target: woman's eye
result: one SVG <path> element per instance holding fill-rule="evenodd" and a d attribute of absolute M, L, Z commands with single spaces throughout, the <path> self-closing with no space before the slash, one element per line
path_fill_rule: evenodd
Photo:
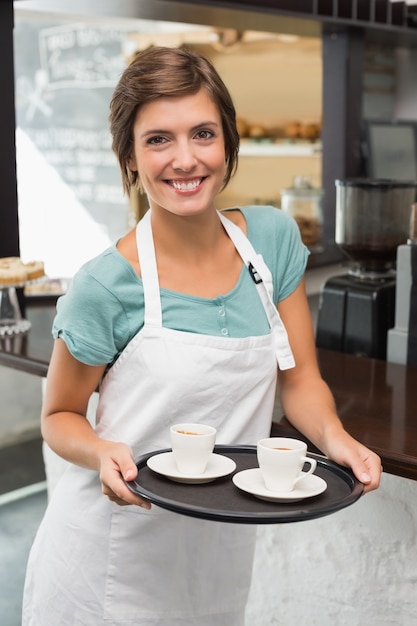
<path fill-rule="evenodd" d="M 212 131 L 208 130 L 200 130 L 196 135 L 197 138 L 200 139 L 209 139 L 213 137 L 214 137 L 214 133 Z"/>
<path fill-rule="evenodd" d="M 162 144 L 166 142 L 166 140 L 164 137 L 160 136 L 154 136 L 156 137 L 151 137 L 148 141 L 149 144 L 154 145 L 158 145 Z"/>

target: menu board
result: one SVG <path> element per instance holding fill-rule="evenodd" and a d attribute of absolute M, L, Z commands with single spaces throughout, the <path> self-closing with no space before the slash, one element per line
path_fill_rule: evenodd
<path fill-rule="evenodd" d="M 55 23 L 17 15 L 14 34 L 15 42 L 16 121 L 18 129 L 53 169 L 64 185 L 74 194 L 78 202 L 112 241 L 126 231 L 128 220 L 128 202 L 122 191 L 120 170 L 111 148 L 111 138 L 108 126 L 109 105 L 112 92 L 127 62 L 126 48 L 129 43 L 129 32 L 104 23 L 98 26 L 87 23 Z"/>

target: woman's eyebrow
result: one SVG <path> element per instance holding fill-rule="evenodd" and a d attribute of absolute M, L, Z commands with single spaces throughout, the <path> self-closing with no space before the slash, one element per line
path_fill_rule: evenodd
<path fill-rule="evenodd" d="M 165 129 L 161 128 L 156 128 L 154 129 L 150 129 L 143 132 L 140 137 L 144 138 L 149 136 L 161 134 L 171 134 L 172 130 Z M 216 122 L 211 120 L 209 121 L 203 121 L 194 126 L 190 129 L 192 132 L 197 130 L 201 128 L 210 126 L 218 128 L 219 124 Z"/>

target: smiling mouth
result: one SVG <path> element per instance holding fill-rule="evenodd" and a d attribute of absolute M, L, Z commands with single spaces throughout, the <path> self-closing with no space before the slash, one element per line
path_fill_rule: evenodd
<path fill-rule="evenodd" d="M 205 178 L 203 177 L 190 181 L 172 180 L 166 182 L 175 189 L 179 191 L 192 191 L 198 188 Z"/>

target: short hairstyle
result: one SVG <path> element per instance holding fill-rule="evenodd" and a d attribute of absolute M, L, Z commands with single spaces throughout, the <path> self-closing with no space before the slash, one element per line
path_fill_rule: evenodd
<path fill-rule="evenodd" d="M 112 147 L 118 159 L 122 175 L 123 189 L 129 194 L 132 187 L 139 187 L 139 173 L 130 169 L 128 164 L 133 148 L 133 127 L 137 112 L 145 104 L 160 98 L 171 97 L 178 97 L 194 94 L 204 88 L 217 106 L 221 117 L 225 144 L 226 172 L 222 189 L 224 189 L 237 168 L 239 145 L 239 136 L 236 125 L 236 112 L 230 93 L 211 62 L 203 56 L 185 48 L 151 47 L 137 54 L 124 71 L 115 89 L 111 100 L 109 120 L 112 137 Z"/>

